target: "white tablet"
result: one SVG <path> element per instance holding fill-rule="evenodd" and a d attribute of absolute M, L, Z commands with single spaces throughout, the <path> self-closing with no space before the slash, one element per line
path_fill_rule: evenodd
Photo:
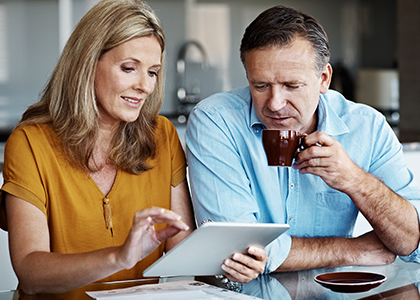
<path fill-rule="evenodd" d="M 258 246 L 263 248 L 287 230 L 289 229 L 289 224 L 257 223 L 236 223 L 214 222 L 208 222 L 197 229 L 165 255 L 158 260 L 143 272 L 143 276 L 147 277 L 192 276 L 205 276 L 220 275 L 225 273 L 221 268 L 223 261 L 234 253 L 247 253 L 246 249 L 250 246 Z"/>

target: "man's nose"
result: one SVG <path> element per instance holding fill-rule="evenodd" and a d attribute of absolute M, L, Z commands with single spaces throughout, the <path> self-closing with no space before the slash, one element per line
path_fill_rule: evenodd
<path fill-rule="evenodd" d="M 281 89 L 281 87 L 273 87 L 271 91 L 271 94 L 267 104 L 267 106 L 270 110 L 274 112 L 279 110 L 286 106 L 287 102 L 285 95 L 285 94 Z"/>

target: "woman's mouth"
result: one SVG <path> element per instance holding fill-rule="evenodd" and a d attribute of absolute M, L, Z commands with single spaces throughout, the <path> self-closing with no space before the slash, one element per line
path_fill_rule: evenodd
<path fill-rule="evenodd" d="M 124 100 L 130 103 L 136 104 L 140 102 L 142 100 L 135 98 L 122 97 Z"/>

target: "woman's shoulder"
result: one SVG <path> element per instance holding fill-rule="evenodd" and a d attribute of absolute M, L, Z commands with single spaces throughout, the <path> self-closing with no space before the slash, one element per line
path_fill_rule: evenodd
<path fill-rule="evenodd" d="M 174 124 L 166 117 L 161 115 L 157 115 L 156 117 L 157 127 L 157 132 L 159 136 L 162 136 L 172 138 L 175 136 L 177 136 L 177 130 Z"/>
<path fill-rule="evenodd" d="M 27 124 L 29 125 L 19 126 L 15 129 L 12 131 L 11 135 L 22 133 L 24 133 L 32 135 L 43 135 L 47 134 L 49 135 L 53 134 L 53 131 L 51 127 L 47 124 Z"/>
<path fill-rule="evenodd" d="M 157 124 L 157 128 L 168 130 L 174 130 L 175 128 L 174 124 L 166 117 L 161 115 L 157 115 L 156 118 Z"/>
<path fill-rule="evenodd" d="M 177 128 L 175 126 L 168 118 L 160 115 L 159 114 L 156 118 L 157 124 L 157 128 L 155 132 L 155 136 L 158 147 L 159 146 L 165 145 L 164 148 L 170 147 L 171 148 L 175 147 L 175 145 L 181 145 Z"/>
<path fill-rule="evenodd" d="M 41 145 L 46 143 L 50 143 L 57 140 L 57 136 L 52 129 L 48 124 L 32 124 L 28 125 L 22 126 L 13 130 L 6 142 L 6 148 L 8 144 L 21 145 L 22 143 L 39 144 Z"/>

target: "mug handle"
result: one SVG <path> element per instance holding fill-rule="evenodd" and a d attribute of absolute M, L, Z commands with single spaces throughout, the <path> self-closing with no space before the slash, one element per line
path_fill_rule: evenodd
<path fill-rule="evenodd" d="M 307 147 L 305 145 L 305 136 L 306 138 L 307 134 L 302 134 L 299 138 L 299 142 L 298 146 L 297 153 L 299 153 L 306 149 Z"/>

